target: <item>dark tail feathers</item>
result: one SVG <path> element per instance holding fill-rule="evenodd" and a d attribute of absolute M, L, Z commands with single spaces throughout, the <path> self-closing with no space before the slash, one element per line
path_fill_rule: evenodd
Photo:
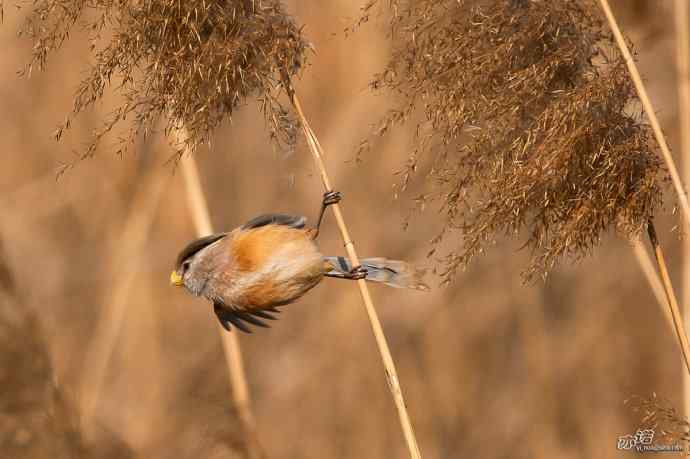
<path fill-rule="evenodd" d="M 367 274 L 365 279 L 368 281 L 383 283 L 396 288 L 407 288 L 428 291 L 429 287 L 422 280 L 426 270 L 417 268 L 405 262 L 397 260 L 391 260 L 383 258 L 367 258 L 361 260 L 361 266 L 367 269 Z M 348 259 L 344 257 L 323 257 L 327 264 L 325 276 L 339 277 L 350 272 L 352 267 Z"/>

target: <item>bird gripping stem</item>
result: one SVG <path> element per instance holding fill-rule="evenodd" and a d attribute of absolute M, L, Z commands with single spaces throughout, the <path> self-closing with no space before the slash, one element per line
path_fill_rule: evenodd
<path fill-rule="evenodd" d="M 395 365 L 369 291 L 365 279 L 358 279 L 357 282 L 379 351 L 384 365 L 387 382 L 398 412 L 399 418 L 411 459 L 422 459 L 400 386 Z M 292 105 L 300 121 L 301 126 L 321 177 L 326 192 L 331 192 L 333 189 L 323 161 L 323 150 L 317 138 L 308 123 L 287 73 L 283 71 L 283 84 Z M 339 204 L 335 203 L 332 207 L 339 228 L 341 233 L 345 248 L 352 266 L 359 266 L 360 262 L 347 228 Z"/>

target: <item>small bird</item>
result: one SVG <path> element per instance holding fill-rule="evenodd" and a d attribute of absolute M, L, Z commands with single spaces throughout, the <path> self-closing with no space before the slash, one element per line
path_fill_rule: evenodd
<path fill-rule="evenodd" d="M 324 277 L 379 282 L 395 287 L 429 290 L 422 280 L 424 272 L 402 261 L 374 258 L 363 259 L 360 266 L 353 267 L 344 256 L 322 256 L 315 242 L 325 209 L 341 200 L 340 192 L 325 192 L 316 228 L 306 228 L 306 217 L 280 214 L 267 214 L 256 217 L 235 230 L 203 237 L 188 244 L 180 253 L 170 277 L 171 284 L 184 287 L 195 296 L 203 296 L 213 303 L 214 311 L 222 326 L 230 332 L 232 325 L 244 332 L 251 333 L 250 325 L 269 327 L 263 320 L 276 320 L 274 314 L 280 312 L 277 307 L 292 303 L 318 284 Z"/>

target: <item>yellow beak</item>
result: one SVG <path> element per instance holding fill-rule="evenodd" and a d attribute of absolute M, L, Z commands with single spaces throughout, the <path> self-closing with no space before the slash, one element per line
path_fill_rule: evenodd
<path fill-rule="evenodd" d="M 170 276 L 170 284 L 176 286 L 182 286 L 183 284 L 183 280 L 181 276 L 176 272 L 178 271 L 173 271 Z"/>

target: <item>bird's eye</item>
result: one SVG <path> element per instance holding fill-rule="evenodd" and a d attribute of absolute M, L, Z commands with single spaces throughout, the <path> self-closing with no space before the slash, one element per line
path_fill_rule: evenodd
<path fill-rule="evenodd" d="M 183 272 L 186 272 L 190 266 L 191 262 L 188 260 L 183 262 L 181 267 Z"/>

